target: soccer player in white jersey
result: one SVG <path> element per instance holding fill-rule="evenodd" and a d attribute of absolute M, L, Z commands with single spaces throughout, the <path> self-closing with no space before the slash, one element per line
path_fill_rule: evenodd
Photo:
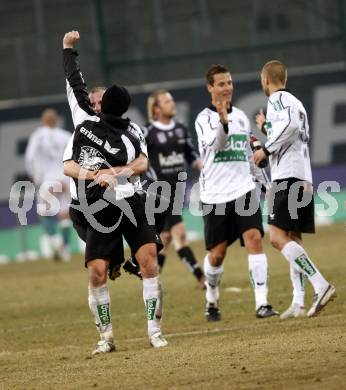
<path fill-rule="evenodd" d="M 286 65 L 278 61 L 274 60 L 266 63 L 262 69 L 261 80 L 264 93 L 268 96 L 266 119 L 261 111 L 256 118 L 257 126 L 266 132 L 268 138 L 263 148 L 255 152 L 254 161 L 257 165 L 265 158 L 269 156 L 273 186 L 271 190 L 269 209 L 269 232 L 272 245 L 281 252 L 290 264 L 290 274 L 293 287 L 293 298 L 291 306 L 282 314 L 280 318 L 299 317 L 305 315 L 304 304 L 304 277 L 307 277 L 313 286 L 315 293 L 313 304 L 306 315 L 310 317 L 317 315 L 335 295 L 335 288 L 324 278 L 301 245 L 301 233 L 315 233 L 311 166 L 308 147 L 309 137 L 309 127 L 306 111 L 302 103 L 286 89 L 287 75 Z"/>
<path fill-rule="evenodd" d="M 38 202 L 43 203 L 47 197 L 51 197 L 50 191 L 59 200 L 59 208 L 57 216 L 61 230 L 62 240 L 58 232 L 58 224 L 55 216 L 42 216 L 42 224 L 49 238 L 49 242 L 53 252 L 54 259 L 70 260 L 69 240 L 70 234 L 69 204 L 70 200 L 69 189 L 69 180 L 65 177 L 63 172 L 62 157 L 71 135 L 68 131 L 57 127 L 58 115 L 56 111 L 49 108 L 44 111 L 41 116 L 42 126 L 33 132 L 29 139 L 25 155 L 26 170 L 33 180 L 35 185 L 38 189 Z M 60 191 L 52 189 L 52 183 L 58 183 L 61 187 Z"/>
<path fill-rule="evenodd" d="M 198 138 L 198 144 L 203 166 L 200 177 L 200 189 L 204 212 L 204 228 L 207 253 L 204 260 L 204 270 L 207 283 L 205 316 L 208 321 L 217 321 L 221 319 L 221 315 L 219 307 L 219 286 L 223 270 L 223 262 L 228 247 L 239 238 L 242 246 L 246 247 L 248 254 L 249 271 L 255 294 L 256 318 L 263 318 L 270 317 L 278 314 L 268 303 L 268 270 L 267 257 L 263 251 L 262 244 L 263 229 L 261 212 L 255 188 L 254 178 L 249 169 L 253 169 L 257 176 L 261 176 L 261 171 L 256 169 L 254 164 L 250 167 L 251 152 L 249 146 L 250 126 L 249 121 L 244 112 L 232 105 L 233 86 L 231 75 L 228 69 L 221 65 L 212 65 L 206 73 L 207 87 L 211 97 L 211 105 L 199 113 L 196 119 L 195 126 Z"/>

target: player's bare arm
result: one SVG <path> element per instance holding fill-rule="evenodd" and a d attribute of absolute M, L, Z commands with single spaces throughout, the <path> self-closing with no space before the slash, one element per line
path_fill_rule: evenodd
<path fill-rule="evenodd" d="M 119 171 L 119 173 L 123 172 L 125 169 L 133 171 L 131 172 L 133 173 L 129 176 L 135 175 L 139 175 L 147 171 L 148 169 L 148 160 L 147 156 L 142 153 L 140 153 L 140 155 L 130 163 L 129 164 L 125 166 L 117 167 Z M 125 176 L 127 175 L 121 174 Z"/>
<path fill-rule="evenodd" d="M 92 171 L 81 167 L 78 163 L 73 160 L 69 160 L 64 162 L 64 175 L 75 179 L 92 180 L 94 180 L 96 175 L 98 171 Z"/>
<path fill-rule="evenodd" d="M 103 175 L 118 176 L 123 176 L 127 177 L 136 176 L 141 174 L 147 171 L 148 167 L 148 158 L 144 154 L 140 154 L 137 158 L 127 165 L 123 166 L 118 166 L 99 170 L 94 179 L 98 182 L 100 177 Z"/>

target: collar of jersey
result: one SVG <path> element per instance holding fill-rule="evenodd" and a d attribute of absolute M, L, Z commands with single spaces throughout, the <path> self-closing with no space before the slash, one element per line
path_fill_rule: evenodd
<path fill-rule="evenodd" d="M 216 112 L 217 112 L 216 107 L 212 104 L 210 104 L 208 108 L 213 111 Z M 231 104 L 229 109 L 227 109 L 227 112 L 230 113 L 232 112 L 232 108 L 233 108 L 232 104 Z"/>
<path fill-rule="evenodd" d="M 174 120 L 170 120 L 172 121 L 168 124 L 164 124 L 158 121 L 153 121 L 152 124 L 154 127 L 164 131 L 168 131 L 173 129 L 175 125 L 175 121 Z"/>

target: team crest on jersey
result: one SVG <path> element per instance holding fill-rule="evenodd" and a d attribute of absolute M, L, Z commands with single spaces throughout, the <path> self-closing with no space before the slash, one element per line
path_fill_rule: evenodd
<path fill-rule="evenodd" d="M 92 147 L 86 146 L 85 146 L 81 148 L 81 150 L 80 155 L 78 161 L 79 165 L 86 169 L 94 171 L 100 169 L 105 160 L 104 156 L 97 150 Z"/>
<path fill-rule="evenodd" d="M 239 119 L 239 123 L 240 127 L 244 128 L 245 126 L 245 122 L 241 119 Z"/>
<path fill-rule="evenodd" d="M 159 143 L 165 143 L 167 142 L 167 138 L 165 134 L 161 132 L 160 132 L 156 134 L 158 135 L 157 136 Z"/>
<path fill-rule="evenodd" d="M 183 138 L 184 136 L 184 130 L 181 128 L 177 128 L 176 127 L 175 132 L 178 138 Z"/>

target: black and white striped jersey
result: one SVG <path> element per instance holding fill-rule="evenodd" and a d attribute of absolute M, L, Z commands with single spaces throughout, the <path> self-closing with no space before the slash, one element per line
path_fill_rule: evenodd
<path fill-rule="evenodd" d="M 91 171 L 118 166 L 127 165 L 142 153 L 145 153 L 143 142 L 138 135 L 141 130 L 128 119 L 119 118 L 108 114 L 95 115 L 91 107 L 86 86 L 77 59 L 77 51 L 70 49 L 63 49 L 63 61 L 66 79 L 67 95 L 75 128 L 74 134 L 66 148 L 63 160 L 74 160 L 82 167 Z M 105 189 L 97 185 L 90 185 L 92 181 L 84 181 L 73 179 L 71 183 L 71 197 L 77 201 L 82 187 L 87 199 L 101 199 Z M 117 200 L 134 195 L 139 185 L 139 176 L 129 178 L 120 178 L 114 189 Z"/>
<path fill-rule="evenodd" d="M 183 124 L 172 120 L 169 124 L 164 124 L 158 121 L 153 122 L 143 129 L 144 137 L 145 135 L 148 150 L 149 162 L 149 169 L 146 175 L 152 180 L 166 181 L 173 186 L 178 182 L 178 173 L 186 171 L 186 163 L 193 164 L 199 157 L 198 153 L 195 149 L 187 129 Z"/>

